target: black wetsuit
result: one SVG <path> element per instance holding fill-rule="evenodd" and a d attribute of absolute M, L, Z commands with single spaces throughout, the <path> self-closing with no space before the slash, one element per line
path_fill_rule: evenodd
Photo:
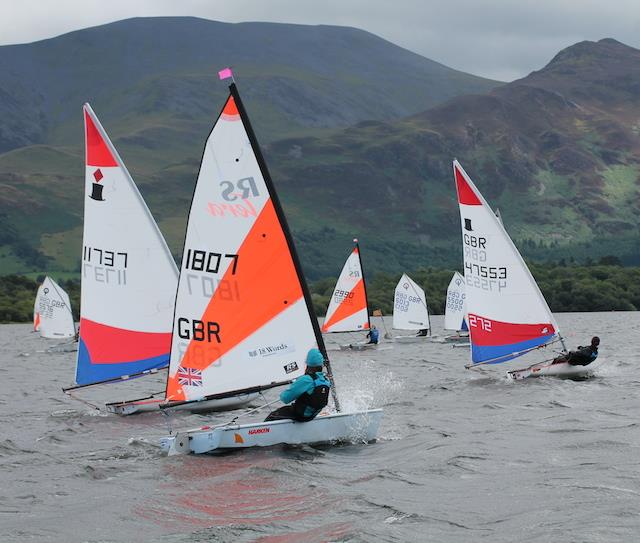
<path fill-rule="evenodd" d="M 567 356 L 567 361 L 569 365 L 578 366 L 584 366 L 588 365 L 596 359 L 598 355 L 598 350 L 596 346 L 591 345 L 584 347 L 579 346 L 577 351 L 570 351 Z"/>
<path fill-rule="evenodd" d="M 573 366 L 584 366 L 588 365 L 596 359 L 598 355 L 598 351 L 597 346 L 590 345 L 585 347 L 579 346 L 577 351 L 571 351 L 553 360 L 553 364 L 562 363 L 567 363 Z"/>

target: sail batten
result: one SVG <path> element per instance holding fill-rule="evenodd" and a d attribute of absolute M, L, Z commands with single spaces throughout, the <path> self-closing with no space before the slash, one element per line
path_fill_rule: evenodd
<path fill-rule="evenodd" d="M 177 281 L 177 267 L 157 225 L 123 162 L 90 106 L 84 105 L 86 155 L 85 198 L 81 284 L 81 308 L 76 379 L 77 386 L 116 382 L 133 375 L 143 375 L 168 365 L 174 297 Z"/>
<path fill-rule="evenodd" d="M 424 290 L 418 285 L 407 275 L 403 274 L 398 283 L 395 290 L 394 295 L 393 328 L 404 330 L 425 330 L 430 329 L 429 314 Z"/>
<path fill-rule="evenodd" d="M 505 362 L 559 339 L 558 325 L 527 266 L 503 226 L 459 163 L 454 161 L 453 168 L 459 203 L 462 231 L 465 287 L 468 318 L 467 324 L 470 332 L 471 354 L 472 365 Z"/>
<path fill-rule="evenodd" d="M 231 396 L 283 385 L 304 373 L 306 354 L 314 346 L 326 353 L 306 284 L 287 224 L 274 187 L 236 87 L 232 83 L 229 96 L 207 139 L 193 195 L 187 226 L 174 315 L 171 356 L 164 407 Z"/>

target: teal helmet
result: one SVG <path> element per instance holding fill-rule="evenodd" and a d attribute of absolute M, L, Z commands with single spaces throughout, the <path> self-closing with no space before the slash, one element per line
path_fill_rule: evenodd
<path fill-rule="evenodd" d="M 306 363 L 307 367 L 322 367 L 324 363 L 324 357 L 318 348 L 313 348 L 308 351 L 306 359 Z"/>

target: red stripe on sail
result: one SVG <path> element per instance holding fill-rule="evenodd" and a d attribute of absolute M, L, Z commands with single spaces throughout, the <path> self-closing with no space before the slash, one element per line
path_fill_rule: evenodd
<path fill-rule="evenodd" d="M 94 123 L 87 110 L 84 109 L 86 146 L 86 164 L 89 166 L 96 166 L 107 167 L 118 166 L 108 147 Z"/>
<path fill-rule="evenodd" d="M 183 367 L 204 370 L 263 326 L 302 298 L 303 294 L 286 239 L 272 202 L 268 200 L 238 251 L 236 274 L 230 265 L 201 318 L 203 322 L 216 322 L 219 326 L 220 343 L 213 337 L 208 341 L 190 341 L 181 363 Z M 167 401 L 177 401 L 186 399 L 176 375 L 169 376 L 167 387 Z M 241 299 L 234 295 L 229 295 L 229 290 L 238 293 Z"/>
<path fill-rule="evenodd" d="M 323 323 L 322 332 L 328 332 L 331 327 L 343 320 L 362 310 L 367 310 L 367 305 L 363 280 L 361 278 L 351 291 L 349 296 L 345 297 L 328 320 Z M 368 323 L 366 323 L 365 329 L 368 328 Z"/>
<path fill-rule="evenodd" d="M 511 323 L 493 320 L 488 318 L 473 314 L 468 314 L 468 324 L 472 337 L 473 344 L 480 346 L 497 346 L 518 343 L 552 335 L 556 333 L 554 326 L 550 323 L 525 324 L 521 323 Z"/>
<path fill-rule="evenodd" d="M 454 171 L 459 204 L 469 205 L 482 205 L 480 200 L 471 187 L 457 164 L 454 164 Z"/>
<path fill-rule="evenodd" d="M 154 358 L 170 352 L 171 348 L 171 333 L 159 333 L 128 330 L 106 325 L 83 318 L 80 322 L 80 336 L 86 346 L 93 364 L 102 364 L 134 362 L 145 359 Z"/>

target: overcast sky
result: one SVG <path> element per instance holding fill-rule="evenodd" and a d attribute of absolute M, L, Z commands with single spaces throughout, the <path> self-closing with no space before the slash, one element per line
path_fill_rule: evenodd
<path fill-rule="evenodd" d="M 70 31 L 136 16 L 189 15 L 227 22 L 261 21 L 352 26 L 367 30 L 415 52 L 454 68 L 479 75 L 506 81 L 515 79 L 543 66 L 561 49 L 578 41 L 611 37 L 640 49 L 640 0 L 315 0 L 0 0 L 0 45 L 30 42 L 55 36 Z"/>

